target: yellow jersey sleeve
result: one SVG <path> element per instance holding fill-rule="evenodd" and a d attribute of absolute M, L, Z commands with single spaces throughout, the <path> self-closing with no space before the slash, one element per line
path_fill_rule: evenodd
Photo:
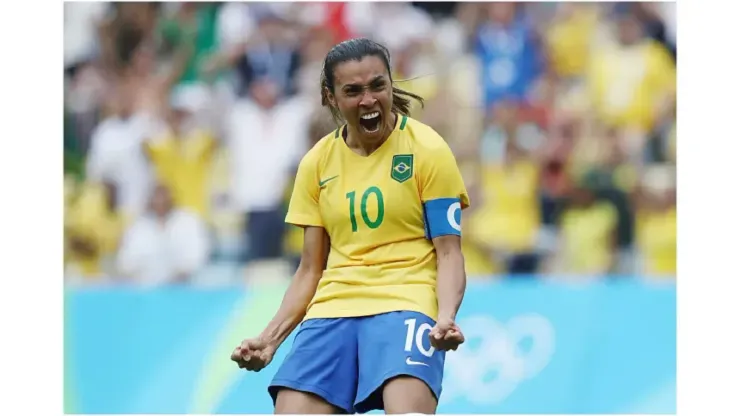
<path fill-rule="evenodd" d="M 319 184 L 318 165 L 317 155 L 314 148 L 303 157 L 298 168 L 289 204 L 288 211 L 285 222 L 299 226 L 312 226 L 323 227 L 323 223 L 321 217 L 319 207 Z"/>
<path fill-rule="evenodd" d="M 453 153 L 445 141 L 440 137 L 438 142 L 431 147 L 424 150 L 424 154 L 420 155 L 419 183 L 422 202 L 427 202 L 437 199 L 458 198 L 462 209 L 469 207 L 469 197 L 461 174 Z"/>

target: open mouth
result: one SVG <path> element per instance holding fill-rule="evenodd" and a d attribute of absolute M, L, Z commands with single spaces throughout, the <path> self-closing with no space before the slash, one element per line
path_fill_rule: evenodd
<path fill-rule="evenodd" d="M 381 122 L 381 114 L 378 110 L 377 111 L 360 116 L 360 126 L 364 129 L 366 133 L 375 133 L 380 130 Z"/>

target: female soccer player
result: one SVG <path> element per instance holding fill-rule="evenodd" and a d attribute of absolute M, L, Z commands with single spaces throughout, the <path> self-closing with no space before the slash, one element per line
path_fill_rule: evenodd
<path fill-rule="evenodd" d="M 230 357 L 242 367 L 256 372 L 268 365 L 279 346 L 302 321 L 292 348 L 268 389 L 278 414 L 300 414 L 361 413 L 380 408 L 387 413 L 435 413 L 441 390 L 445 352 L 456 349 L 465 339 L 455 320 L 464 293 L 466 281 L 460 238 L 460 212 L 470 201 L 452 152 L 444 140 L 429 127 L 408 117 L 410 98 L 423 100 L 392 85 L 388 49 L 368 39 L 352 39 L 334 46 L 325 58 L 322 80 L 322 102 L 342 126 L 318 142 L 301 160 L 285 222 L 304 227 L 304 245 L 300 265 L 277 313 L 259 337 L 243 341 Z"/>

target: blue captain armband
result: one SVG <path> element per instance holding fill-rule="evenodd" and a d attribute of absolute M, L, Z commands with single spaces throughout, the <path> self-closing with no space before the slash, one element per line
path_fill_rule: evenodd
<path fill-rule="evenodd" d="M 426 239 L 431 239 L 445 235 L 461 235 L 461 204 L 459 198 L 440 198 L 438 199 L 430 200 L 423 203 L 424 219 Z"/>

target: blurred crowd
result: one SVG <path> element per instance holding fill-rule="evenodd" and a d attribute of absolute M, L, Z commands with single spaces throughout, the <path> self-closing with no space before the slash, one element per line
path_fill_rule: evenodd
<path fill-rule="evenodd" d="M 302 245 L 301 229 L 283 223 L 297 163 L 316 141 L 336 128 L 327 110 L 320 107 L 319 79 L 324 56 L 336 42 L 363 35 L 385 44 L 391 52 L 394 81 L 427 99 L 424 107 L 415 107 L 412 115 L 436 129 L 454 150 L 471 196 L 472 207 L 463 214 L 464 252 L 470 278 L 550 278 L 649 277 L 674 279 L 676 272 L 676 3 L 153 3 L 65 3 L 64 29 L 65 277 L 69 282 L 222 283 L 291 274 Z"/>

